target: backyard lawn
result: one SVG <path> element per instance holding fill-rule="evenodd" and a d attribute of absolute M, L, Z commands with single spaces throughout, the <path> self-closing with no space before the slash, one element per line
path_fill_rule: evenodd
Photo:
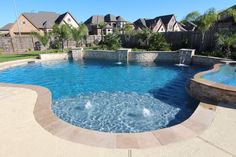
<path fill-rule="evenodd" d="M 22 54 L 1 54 L 0 52 L 0 63 L 3 62 L 12 61 L 21 59 L 36 58 L 37 58 L 39 54 L 48 53 L 62 53 L 62 51 L 60 50 L 54 49 L 50 49 L 52 50 L 40 51 L 33 51 Z M 64 52 L 68 51 L 68 49 L 65 49 Z"/>
<path fill-rule="evenodd" d="M 3 62 L 12 61 L 22 59 L 35 58 L 37 57 L 39 53 L 28 53 L 24 54 L 6 54 L 8 55 L 4 54 L 0 54 L 0 63 Z"/>

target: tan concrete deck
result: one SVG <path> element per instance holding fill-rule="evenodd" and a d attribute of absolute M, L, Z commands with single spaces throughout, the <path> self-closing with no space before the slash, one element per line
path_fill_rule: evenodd
<path fill-rule="evenodd" d="M 126 149 L 109 149 L 93 147 L 68 141 L 53 135 L 41 127 L 36 121 L 33 113 L 38 95 L 35 91 L 29 89 L 12 87 L 6 87 L 0 86 L 0 157 L 26 157 L 30 156 L 35 157 L 72 157 L 77 156 L 86 157 L 111 157 L 115 156 L 120 157 L 128 157 L 126 156 L 140 157 L 149 156 L 147 157 L 172 156 L 186 157 L 193 156 L 212 156 L 221 157 L 236 156 L 236 110 L 226 107 L 220 106 L 216 108 L 216 116 L 213 122 L 209 128 L 201 134 L 188 140 L 148 149 L 134 149 L 130 152 Z"/>

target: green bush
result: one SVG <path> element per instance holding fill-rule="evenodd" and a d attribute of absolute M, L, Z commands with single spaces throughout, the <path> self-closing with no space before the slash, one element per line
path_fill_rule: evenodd
<path fill-rule="evenodd" d="M 101 41 L 99 45 L 100 45 L 102 49 L 116 50 L 120 48 L 121 48 L 121 43 L 120 36 L 118 34 L 114 33 L 113 34 L 109 34 L 105 36 L 103 41 Z"/>
<path fill-rule="evenodd" d="M 166 51 L 170 50 L 170 46 L 167 42 L 165 38 L 162 34 L 158 33 L 152 33 L 149 41 L 149 46 L 148 50 L 153 50 L 162 51 Z"/>
<path fill-rule="evenodd" d="M 227 31 L 223 31 L 225 32 L 221 32 L 217 34 L 217 42 L 216 49 L 221 51 L 223 56 L 229 58 L 235 57 L 234 56 L 233 52 L 232 54 L 233 47 L 236 43 L 236 33 L 234 33 Z"/>

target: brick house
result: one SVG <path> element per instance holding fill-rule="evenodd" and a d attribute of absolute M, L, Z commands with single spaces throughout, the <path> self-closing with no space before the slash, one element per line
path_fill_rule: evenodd
<path fill-rule="evenodd" d="M 121 34 L 123 31 L 123 29 L 125 25 L 127 22 L 123 17 L 119 16 L 114 16 L 110 14 L 108 14 L 104 16 L 92 16 L 84 22 L 87 26 L 89 30 L 89 34 L 92 35 L 101 35 L 102 33 L 101 31 L 103 31 L 104 36 L 105 35 L 109 34 L 114 32 L 115 29 L 119 31 Z M 102 30 L 101 29 L 99 26 L 101 23 L 106 23 L 105 28 Z"/>
<path fill-rule="evenodd" d="M 60 14 L 52 12 L 40 12 L 36 13 L 23 13 L 18 17 L 17 22 L 13 23 L 10 23 L 0 28 L 0 33 L 5 35 L 6 36 L 15 36 L 19 35 L 19 32 L 20 30 L 21 35 L 30 35 L 30 34 L 32 31 L 42 33 L 46 33 L 52 31 L 52 28 L 54 24 L 68 24 L 72 26 L 73 27 L 79 27 L 79 24 L 72 15 L 68 12 L 64 13 L 65 14 Z M 18 29 L 18 23 L 19 25 L 19 30 Z"/>
<path fill-rule="evenodd" d="M 172 32 L 187 31 L 178 23 L 174 14 L 170 14 L 172 15 L 166 15 L 157 17 L 153 19 L 149 19 L 143 18 L 136 20 L 134 23 L 135 30 L 139 31 L 145 29 L 149 29 L 153 31 L 154 32 Z"/>

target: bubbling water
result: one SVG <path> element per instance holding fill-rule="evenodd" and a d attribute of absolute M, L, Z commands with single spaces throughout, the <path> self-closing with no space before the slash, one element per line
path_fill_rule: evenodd
<path fill-rule="evenodd" d="M 91 109 L 92 107 L 92 105 L 90 101 L 88 101 L 85 105 L 86 110 L 87 109 Z"/>
<path fill-rule="evenodd" d="M 150 117 L 151 115 L 151 111 L 149 109 L 145 108 L 143 108 L 143 116 L 146 117 Z"/>

